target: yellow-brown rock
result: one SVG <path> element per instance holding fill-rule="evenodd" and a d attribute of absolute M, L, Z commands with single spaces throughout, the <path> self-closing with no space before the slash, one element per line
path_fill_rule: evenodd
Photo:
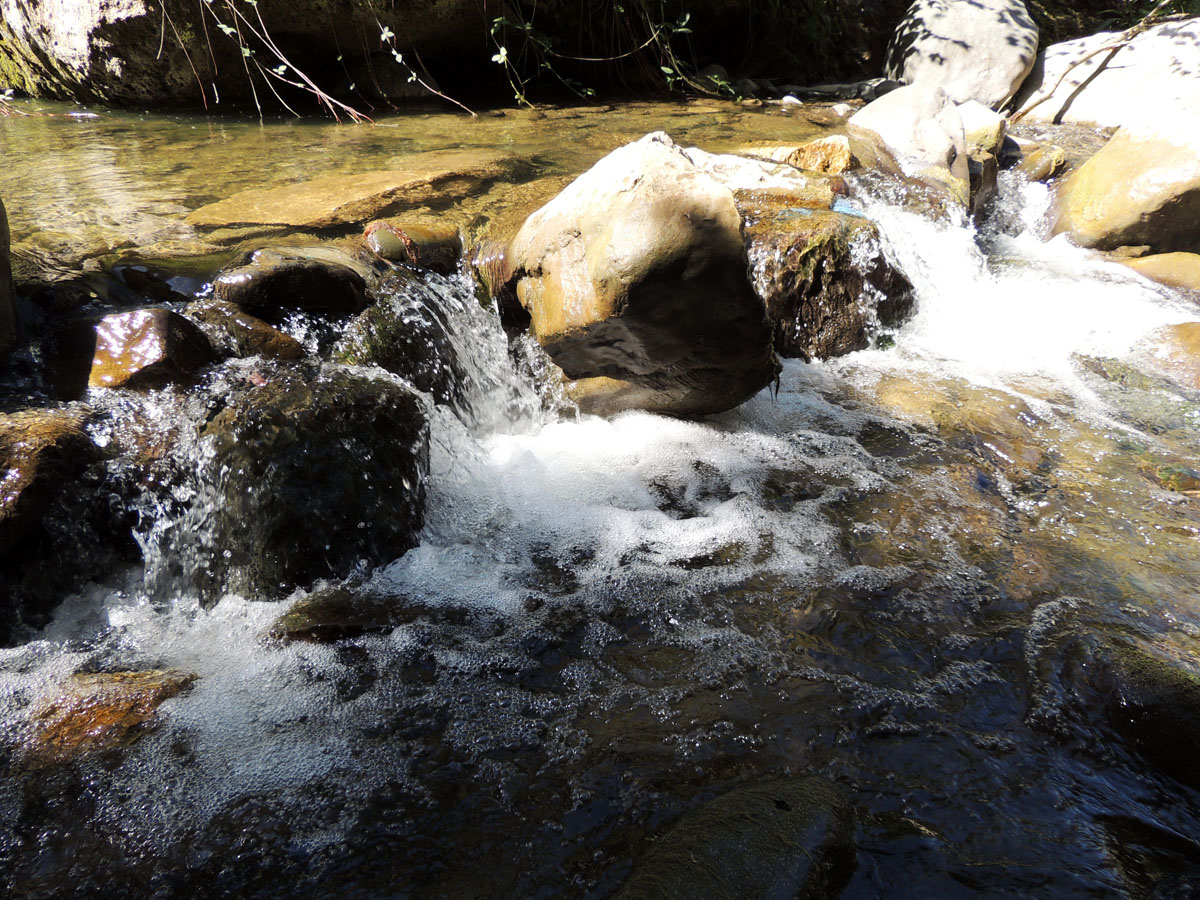
<path fill-rule="evenodd" d="M 851 150 L 849 139 L 844 135 L 833 135 L 800 144 L 775 144 L 759 143 L 746 146 L 739 151 L 745 155 L 760 159 L 788 164 L 804 170 L 836 175 L 858 168 L 862 166 Z"/>
<path fill-rule="evenodd" d="M 1179 137 L 1122 129 L 1094 156 L 1068 178 L 1059 190 L 1056 233 L 1066 233 L 1078 245 L 1106 250 L 1125 245 L 1147 245 L 1156 253 L 1179 251 L 1200 252 L 1200 158 L 1194 141 L 1187 140 L 1188 128 L 1180 128 Z"/>
<path fill-rule="evenodd" d="M 153 727 L 158 709 L 164 701 L 176 696 L 192 684 L 198 676 L 175 669 L 75 674 L 63 685 L 58 696 L 46 701 L 34 715 L 32 730 L 18 753 L 25 768 L 38 768 L 72 762 L 95 752 L 129 745 Z"/>
<path fill-rule="evenodd" d="M 1125 265 L 1150 279 L 1169 286 L 1196 291 L 1200 291 L 1200 253 L 1174 252 L 1175 253 L 1156 254 L 1122 261 Z"/>
<path fill-rule="evenodd" d="M 152 382 L 193 372 L 211 359 L 211 348 L 207 339 L 197 326 L 180 315 L 165 309 L 152 308 L 105 316 L 95 327 L 96 343 L 88 385 L 92 387 L 112 388 L 139 382 Z"/>
<path fill-rule="evenodd" d="M 199 325 L 216 348 L 236 357 L 260 356 L 280 360 L 296 360 L 304 356 L 304 348 L 299 341 L 262 320 L 244 311 L 234 304 L 211 298 L 190 303 L 183 314 Z"/>
<path fill-rule="evenodd" d="M 378 220 L 369 224 L 364 231 L 366 242 L 371 251 L 384 260 L 432 270 L 444 274 L 451 274 L 457 267 L 463 251 L 462 239 L 458 228 L 453 225 L 435 225 L 398 221 L 393 222 Z"/>

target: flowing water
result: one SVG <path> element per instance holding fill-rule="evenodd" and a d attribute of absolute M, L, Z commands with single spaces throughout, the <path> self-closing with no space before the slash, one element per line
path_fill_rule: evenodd
<path fill-rule="evenodd" d="M 165 601 L 146 597 L 143 566 L 65 600 L 44 632 L 0 653 L 0 721 L 15 743 L 35 710 L 72 672 L 176 668 L 197 676 L 191 688 L 161 705 L 155 727 L 128 748 L 29 776 L 8 749 L 0 792 L 0 877 L 15 897 L 119 896 L 174 897 L 610 897 L 652 838 L 686 810 L 740 783 L 792 774 L 819 773 L 843 788 L 856 810 L 858 861 L 843 897 L 1168 897 L 1200 892 L 1200 796 L 1143 756 L 1065 674 L 1057 634 L 1125 633 L 1186 661 L 1200 639 L 1200 506 L 1153 477 L 1163 466 L 1200 468 L 1200 371 L 1163 330 L 1200 317 L 1195 297 L 1164 289 L 1044 233 L 1048 190 L 1006 176 L 1003 204 L 982 229 L 932 221 L 860 190 L 854 202 L 881 225 L 893 256 L 918 288 L 915 315 L 877 348 L 820 364 L 786 361 L 779 384 L 730 412 L 693 423 L 633 412 L 607 420 L 578 416 L 540 379 L 534 351 L 513 352 L 493 315 L 475 307 L 466 276 L 424 276 L 429 295 L 446 298 L 465 372 L 467 411 L 436 410 L 426 522 L 417 547 L 349 588 L 388 602 L 396 627 L 327 644 L 281 643 L 263 637 L 291 598 L 228 596 L 206 611 L 183 585 Z M 514 151 L 549 176 L 576 173 L 613 147 L 657 128 L 715 151 L 766 136 L 792 139 L 817 132 L 808 120 L 733 107 L 645 106 L 469 119 L 432 113 L 360 127 L 116 115 L 0 119 L 7 163 L 0 179 L 18 253 L 70 259 L 199 237 L 181 221 L 186 211 L 245 187 L 365 168 L 414 151 L 466 145 Z M 170 388 L 131 401 L 171 418 Z M 146 567 L 163 563 L 148 539 Z"/>

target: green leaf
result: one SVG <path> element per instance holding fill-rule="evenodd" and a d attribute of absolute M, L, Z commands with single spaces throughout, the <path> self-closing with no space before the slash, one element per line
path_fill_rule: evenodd
<path fill-rule="evenodd" d="M 669 75 L 674 75 L 675 71 L 670 67 L 664 66 L 660 66 L 661 71 Z"/>

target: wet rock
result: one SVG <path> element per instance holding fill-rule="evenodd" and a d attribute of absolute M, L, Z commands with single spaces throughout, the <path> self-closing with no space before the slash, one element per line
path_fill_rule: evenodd
<path fill-rule="evenodd" d="M 1195 495 L 1200 493 L 1200 472 L 1181 464 L 1162 464 L 1151 467 L 1150 473 L 1154 481 L 1166 490 Z"/>
<path fill-rule="evenodd" d="M 215 349 L 223 355 L 242 358 L 256 356 L 279 360 L 296 360 L 303 357 L 304 349 L 299 341 L 231 303 L 207 297 L 189 304 L 182 314 L 201 328 Z"/>
<path fill-rule="evenodd" d="M 1067 233 L 1076 244 L 1110 250 L 1123 245 L 1148 245 L 1156 254 L 1177 251 L 1200 252 L 1200 176 L 1200 155 L 1194 150 L 1200 138 L 1200 116 L 1172 120 L 1170 135 L 1121 128 L 1102 149 L 1062 183 L 1057 196 L 1058 210 L 1055 233 Z"/>
<path fill-rule="evenodd" d="M 370 633 L 387 633 L 399 625 L 412 620 L 415 614 L 413 607 L 404 597 L 377 592 L 364 585 L 329 587 L 317 590 L 299 599 L 268 628 L 268 635 L 271 639 L 286 642 L 330 643 Z"/>
<path fill-rule="evenodd" d="M 638 406 L 684 416 L 729 410 L 772 381 L 777 367 L 762 305 L 750 287 L 740 219 L 732 190 L 705 172 L 664 133 L 654 133 L 611 153 L 528 219 L 512 243 L 510 256 L 517 298 L 531 317 L 533 334 L 570 379 L 602 378 L 635 386 Z M 602 405 L 603 391 L 586 398 L 592 408 Z"/>
<path fill-rule="evenodd" d="M 737 788 L 682 816 L 666 834 L 656 840 L 637 863 L 631 876 L 615 896 L 620 900 L 748 900 L 775 898 L 836 898 L 849 879 L 855 866 L 854 815 L 848 800 L 836 786 L 820 778 L 807 777 Z"/>
<path fill-rule="evenodd" d="M 943 0 L 917 0 L 908 9 L 888 47 L 885 72 L 888 77 L 910 84 L 922 83 L 941 86 L 956 103 L 974 99 L 996 110 L 1015 94 L 1033 67 L 1038 45 L 1038 29 L 1021 0 L 972 0 L 968 3 L 948 3 Z"/>
<path fill-rule="evenodd" d="M 364 231 L 366 242 L 371 251 L 384 260 L 432 270 L 442 274 L 450 274 L 457 269 L 463 250 L 462 240 L 458 228 L 452 225 L 436 227 L 414 223 L 376 221 L 369 224 Z"/>
<path fill-rule="evenodd" d="M 128 746 L 153 728 L 162 703 L 188 689 L 196 679 L 196 675 L 173 669 L 74 674 L 61 688 L 59 695 L 45 702 L 34 714 L 31 733 L 17 751 L 22 768 L 37 769 L 74 762 L 94 753 Z"/>
<path fill-rule="evenodd" d="M 219 227 L 243 224 L 270 224 L 309 229 L 358 224 L 400 213 L 407 208 L 448 203 L 475 194 L 492 182 L 509 177 L 519 170 L 522 161 L 504 154 L 478 150 L 440 150 L 398 158 L 388 170 L 324 176 L 309 181 L 270 188 L 248 190 L 196 210 L 187 217 L 187 223 L 196 226 Z"/>
<path fill-rule="evenodd" d="M 894 158 L 902 174 L 908 178 L 940 187 L 958 204 L 965 206 L 969 200 L 968 161 L 962 119 L 953 103 L 940 87 L 921 83 L 900 88 L 873 102 L 851 117 L 847 125 L 850 136 L 877 148 L 874 154 L 859 154 L 865 161 L 879 156 L 880 146 L 885 156 Z"/>
<path fill-rule="evenodd" d="M 1200 87 L 1195 76 L 1200 69 L 1200 17 L 1154 25 L 1122 45 L 1120 32 L 1105 32 L 1049 46 L 1038 55 L 1036 64 L 1014 101 L 1015 117 L 1042 122 L 1065 123 L 1093 123 L 1108 127 L 1167 128 L 1178 115 L 1200 113 Z"/>
<path fill-rule="evenodd" d="M 454 302 L 451 291 L 438 292 L 419 278 L 402 272 L 386 280 L 379 286 L 377 302 L 352 321 L 331 353 L 334 360 L 353 365 L 377 365 L 430 394 L 437 403 L 459 406 L 464 402 L 463 384 L 465 376 L 459 362 L 446 309 L 440 308 L 437 301 Z"/>
<path fill-rule="evenodd" d="M 970 191 L 970 201 L 969 208 L 976 222 L 980 222 L 984 219 L 991 204 L 999 194 L 999 167 L 997 159 L 992 153 L 981 152 L 969 157 L 968 164 Z"/>
<path fill-rule="evenodd" d="M 749 213 L 745 224 L 754 289 L 763 300 L 774 329 L 775 347 L 779 355 L 813 360 L 834 357 L 869 346 L 871 335 L 882 325 L 894 325 L 911 309 L 913 298 L 912 283 L 885 257 L 876 226 L 865 218 L 827 210 L 809 210 L 779 207 Z"/>
<path fill-rule="evenodd" d="M 794 165 L 774 163 L 762 160 L 727 154 L 711 154 L 694 147 L 683 150 L 683 154 L 702 173 L 707 175 L 732 192 L 740 210 L 742 203 L 769 200 L 788 203 L 795 207 L 819 209 L 829 209 L 837 197 L 848 194 L 848 187 L 843 179 L 816 172 L 800 172 Z"/>
<path fill-rule="evenodd" d="M 15 346 L 17 339 L 17 321 L 10 255 L 10 238 L 6 210 L 0 199 L 0 360 Z"/>
<path fill-rule="evenodd" d="M 367 288 L 370 269 L 342 251 L 328 247 L 280 247 L 255 250 L 242 264 L 223 270 L 213 282 L 213 298 L 234 304 L 252 315 L 275 319 L 292 310 L 340 314 L 360 313 L 369 303 Z"/>
<path fill-rule="evenodd" d="M 1200 292 L 1200 253 L 1174 252 L 1176 253 L 1156 254 L 1122 261 L 1125 265 L 1150 279 L 1169 286 Z"/>
<path fill-rule="evenodd" d="M 175 545 L 164 548 L 163 558 L 172 568 L 153 573 L 154 588 L 162 590 L 182 580 L 212 604 L 227 590 L 265 598 L 324 578 L 343 578 L 355 570 L 391 561 L 415 545 L 422 522 L 429 439 L 426 401 L 406 384 L 335 365 L 314 368 L 292 365 L 249 370 L 246 382 L 234 387 L 223 408 L 200 426 L 200 436 L 206 447 L 194 506 L 174 533 Z"/>
<path fill-rule="evenodd" d="M 212 348 L 202 331 L 186 318 L 168 310 L 153 308 L 105 316 L 95 325 L 95 347 L 88 382 L 90 387 L 111 388 L 159 383 L 194 372 L 212 360 Z"/>
<path fill-rule="evenodd" d="M 1030 182 L 1047 182 L 1061 173 L 1068 166 L 1064 150 L 1054 145 L 1023 141 L 1020 145 L 1020 159 L 1016 166 Z"/>

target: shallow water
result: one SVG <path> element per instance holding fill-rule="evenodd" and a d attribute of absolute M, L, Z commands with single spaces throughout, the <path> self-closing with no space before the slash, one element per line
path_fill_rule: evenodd
<path fill-rule="evenodd" d="M 31 778 L 15 774 L 0 781 L 0 872 L 15 896 L 463 897 L 609 897 L 652 837 L 684 810 L 744 781 L 802 772 L 826 775 L 848 793 L 857 815 L 858 865 L 843 897 L 1179 897 L 1200 889 L 1200 799 L 1079 710 L 1043 671 L 1059 623 L 1129 630 L 1189 655 L 1200 632 L 1200 512 L 1193 498 L 1162 489 L 1146 473 L 1161 462 L 1200 468 L 1200 385 L 1166 356 L 1157 328 L 1199 318 L 1196 303 L 1042 234 L 1045 189 L 1011 182 L 995 224 L 981 231 L 930 221 L 860 193 L 918 292 L 916 314 L 881 348 L 814 365 L 787 361 L 777 390 L 698 423 L 632 412 L 605 421 L 542 405 L 525 366 L 513 366 L 496 320 L 466 307 L 457 327 L 469 371 L 472 416 L 438 410 L 426 523 L 419 546 L 352 587 L 401 609 L 397 628 L 324 646 L 266 641 L 279 599 L 227 596 L 208 612 L 184 588 L 166 604 L 145 598 L 141 570 L 67 600 L 42 635 L 0 654 L 0 721 L 6 734 L 25 735 L 33 709 L 74 671 L 175 667 L 199 676 L 189 691 L 163 703 L 158 726 L 127 749 Z M 363 127 L 297 122 L 262 124 L 119 115 L 1 119 L 8 163 L 0 178 L 18 252 L 89 253 L 197 236 L 180 222 L 186 211 L 247 186 L 375 166 L 395 154 L 467 144 L 529 155 L 545 175 L 577 172 L 612 147 L 655 128 L 711 150 L 814 132 L 807 120 L 743 109 L 644 105 L 619 110 L 524 113 L 475 120 L 435 113 Z M 428 275 L 428 289 L 471 297 L 466 280 Z M 1118 361 L 1139 378 L 1102 378 L 1104 360 Z"/>

